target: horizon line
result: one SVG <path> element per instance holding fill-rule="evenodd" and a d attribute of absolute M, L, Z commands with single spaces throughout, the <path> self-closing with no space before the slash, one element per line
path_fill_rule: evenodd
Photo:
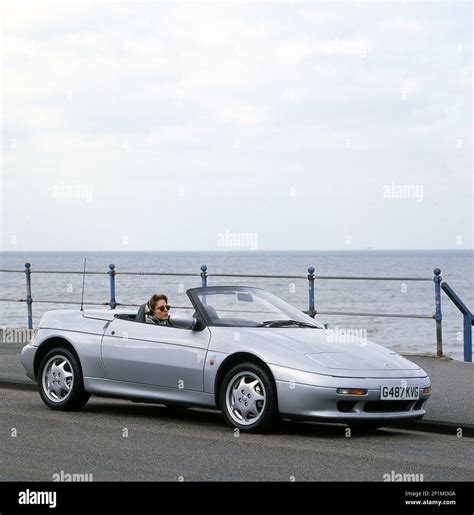
<path fill-rule="evenodd" d="M 76 249 L 65 250 L 57 249 L 33 249 L 11 250 L 13 249 L 4 250 L 0 249 L 0 253 L 39 252 L 68 252 L 72 253 L 87 252 L 101 252 L 105 253 L 122 252 L 148 252 L 152 253 L 167 252 L 214 252 L 218 253 L 235 252 L 246 252 L 250 253 L 265 252 L 390 252 L 394 251 L 409 252 L 447 251 L 473 251 L 474 248 L 389 248 L 385 249 L 381 248 L 366 248 L 344 249 L 253 249 L 224 248 L 226 249 L 159 249 L 136 249 L 132 250 L 128 249 L 106 249 L 108 250 Z"/>

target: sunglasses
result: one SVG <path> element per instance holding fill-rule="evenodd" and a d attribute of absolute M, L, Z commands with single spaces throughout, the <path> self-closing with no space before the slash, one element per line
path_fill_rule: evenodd
<path fill-rule="evenodd" d="M 170 305 L 164 305 L 166 306 L 161 306 L 156 309 L 158 309 L 162 312 L 167 311 L 169 311 L 171 307 Z"/>

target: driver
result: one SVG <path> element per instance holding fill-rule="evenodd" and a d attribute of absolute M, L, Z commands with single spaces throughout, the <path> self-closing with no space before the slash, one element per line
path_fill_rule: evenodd
<path fill-rule="evenodd" d="M 145 306 L 145 321 L 148 323 L 152 323 L 160 325 L 170 326 L 169 315 L 170 306 L 168 303 L 168 299 L 166 295 L 162 294 L 154 294 L 149 300 Z"/>

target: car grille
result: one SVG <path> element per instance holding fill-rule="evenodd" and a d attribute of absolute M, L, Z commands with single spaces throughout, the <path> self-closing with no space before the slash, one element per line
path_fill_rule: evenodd
<path fill-rule="evenodd" d="M 338 411 L 346 413 L 352 411 L 357 401 L 340 401 L 337 403 L 337 407 Z"/>
<path fill-rule="evenodd" d="M 427 400 L 421 399 L 415 403 L 414 410 L 421 410 L 423 408 L 426 401 Z"/>
<path fill-rule="evenodd" d="M 399 412 L 406 412 L 411 410 L 416 411 L 423 409 L 426 399 L 421 399 L 417 401 L 409 400 L 402 400 L 398 401 L 394 400 L 389 401 L 385 400 L 378 400 L 361 402 L 355 400 L 351 401 L 347 400 L 337 402 L 337 410 L 342 413 L 346 413 L 357 412 L 361 410 L 368 413 Z M 358 405 L 356 410 L 356 404 Z"/>
<path fill-rule="evenodd" d="M 379 401 L 367 401 L 363 408 L 365 412 L 389 412 L 408 411 L 413 403 L 412 399 L 407 401 L 403 400 L 397 401 L 398 400 L 385 401 L 381 400 Z"/>

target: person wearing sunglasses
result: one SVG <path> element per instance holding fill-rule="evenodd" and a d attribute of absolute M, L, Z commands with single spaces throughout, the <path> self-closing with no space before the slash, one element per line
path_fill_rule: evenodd
<path fill-rule="evenodd" d="M 170 326 L 169 315 L 170 307 L 167 296 L 163 294 L 154 294 L 147 303 L 145 307 L 145 321 L 148 323 L 152 323 L 160 325 Z"/>

